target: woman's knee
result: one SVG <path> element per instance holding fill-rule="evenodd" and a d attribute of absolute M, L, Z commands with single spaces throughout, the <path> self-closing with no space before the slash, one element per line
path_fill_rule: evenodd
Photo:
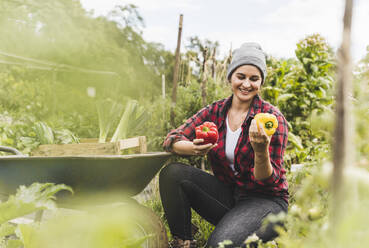
<path fill-rule="evenodd" d="M 277 233 L 274 229 L 276 224 L 269 224 L 266 229 L 262 227 L 263 219 L 270 213 L 276 214 L 284 210 L 281 206 L 273 201 L 261 198 L 251 198 L 246 201 L 241 202 L 224 216 L 211 235 L 208 241 L 208 247 L 218 247 L 219 242 L 226 240 L 231 240 L 233 245 L 224 245 L 224 247 L 242 247 L 243 243 L 247 238 L 250 235 L 254 233 L 264 242 L 274 239 L 277 235 Z"/>
<path fill-rule="evenodd" d="M 181 175 L 183 175 L 184 166 L 186 166 L 186 165 L 179 163 L 171 163 L 167 165 L 160 171 L 159 176 L 159 183 L 163 183 L 167 181 L 176 181 L 180 179 Z"/>

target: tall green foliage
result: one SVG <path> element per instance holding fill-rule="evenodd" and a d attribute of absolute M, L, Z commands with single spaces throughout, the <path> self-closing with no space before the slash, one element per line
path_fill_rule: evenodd
<path fill-rule="evenodd" d="M 0 51 L 26 57 L 50 61 L 60 64 L 52 67 L 52 63 L 42 64 L 43 67 L 51 67 L 64 72 L 57 76 L 63 78 L 66 83 L 72 83 L 76 86 L 85 87 L 87 83 L 102 87 L 115 81 L 125 87 L 120 89 L 122 94 L 136 97 L 141 96 L 151 96 L 154 92 L 138 90 L 137 85 L 157 92 L 157 88 L 150 86 L 160 84 L 160 79 L 158 74 L 162 69 L 162 64 L 168 58 L 160 56 L 162 49 L 158 44 L 150 43 L 143 40 L 139 29 L 142 19 L 134 5 L 119 6 L 106 17 L 95 18 L 83 9 L 78 1 L 68 0 L 46 1 L 30 1 L 22 2 L 3 0 L 1 4 L 0 35 Z M 118 76 L 101 76 L 94 74 L 87 74 L 71 67 L 65 66 L 59 66 L 63 64 L 95 70 L 102 70 L 115 72 Z M 1 53 L 0 57 L 12 62 L 21 63 L 26 62 L 17 58 L 10 58 Z"/>
<path fill-rule="evenodd" d="M 137 7 L 133 5 L 119 6 L 105 17 L 94 17 L 81 7 L 80 2 L 72 0 L 42 1 L 15 1 L 5 0 L 0 3 L 0 111 L 7 111 L 13 120 L 28 118 L 27 125 L 34 125 L 29 123 L 41 121 L 54 129 L 68 129 L 80 137 L 91 137 L 95 138 L 99 136 L 99 124 L 96 106 L 97 99 L 110 98 L 120 104 L 124 103 L 127 96 L 137 99 L 152 100 L 157 98 L 157 94 L 161 91 L 160 83 L 161 74 L 171 74 L 169 65 L 173 60 L 173 54 L 164 50 L 162 45 L 145 41 L 142 37 L 143 20 L 138 11 Z M 31 149 L 41 142 L 35 140 L 31 131 L 17 133 L 16 144 L 10 142 L 9 135 L 3 138 L 3 144 L 16 146 L 27 153 Z M 22 145 L 18 146 L 21 137 L 33 140 L 26 151 Z M 91 97 L 86 94 L 87 87 L 95 89 L 96 94 Z M 99 73 L 103 70 L 113 73 Z"/>
<path fill-rule="evenodd" d="M 328 125 L 325 129 L 314 130 L 312 124 L 318 120 L 325 119 L 329 124 L 330 113 L 332 113 L 333 95 L 334 66 L 333 55 L 331 50 L 324 38 L 317 34 L 307 37 L 299 42 L 295 51 L 297 59 L 279 60 L 272 58 L 268 58 L 268 71 L 269 75 L 262 92 L 264 98 L 279 108 L 286 118 L 290 125 L 290 134 L 289 138 L 290 144 L 295 144 L 291 147 L 291 152 L 287 157 L 294 163 L 300 163 L 306 161 L 311 161 L 316 153 L 323 150 L 327 150 L 328 139 L 331 126 Z M 302 150 L 300 146 L 300 140 L 305 150 Z"/>

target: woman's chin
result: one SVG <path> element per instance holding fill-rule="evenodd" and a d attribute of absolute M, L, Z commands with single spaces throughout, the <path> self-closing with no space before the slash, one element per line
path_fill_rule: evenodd
<path fill-rule="evenodd" d="M 250 92 L 244 93 L 238 92 L 236 95 L 237 98 L 241 101 L 249 101 L 253 99 L 253 98 L 256 94 L 254 92 Z"/>

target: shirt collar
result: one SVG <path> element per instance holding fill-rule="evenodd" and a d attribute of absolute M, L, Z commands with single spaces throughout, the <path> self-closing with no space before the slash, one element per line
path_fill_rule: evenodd
<path fill-rule="evenodd" d="M 225 117 L 228 111 L 231 106 L 233 97 L 233 93 L 230 97 L 226 98 L 223 105 L 221 106 L 220 111 L 221 115 Z"/>
<path fill-rule="evenodd" d="M 246 118 L 246 119 L 250 118 L 254 118 L 255 115 L 261 112 L 262 102 L 263 102 L 260 96 L 257 94 L 253 99 L 253 100 L 250 106 L 249 112 Z"/>
<path fill-rule="evenodd" d="M 261 112 L 262 102 L 263 102 L 260 96 L 257 94 L 253 99 L 247 116 L 245 121 L 242 126 L 246 125 L 248 119 L 250 118 L 254 118 L 254 117 L 256 114 Z M 232 104 L 233 94 L 230 97 L 226 98 L 223 105 L 221 106 L 220 111 L 221 115 L 225 118 L 222 118 L 222 122 L 220 124 L 221 127 L 224 124 L 227 113 Z"/>

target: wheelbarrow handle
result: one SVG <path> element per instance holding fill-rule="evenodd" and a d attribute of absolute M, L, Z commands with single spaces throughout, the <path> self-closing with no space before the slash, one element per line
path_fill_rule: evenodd
<path fill-rule="evenodd" d="M 5 152 L 7 152 L 15 154 L 15 155 L 19 155 L 23 156 L 23 155 L 20 151 L 16 149 L 11 147 L 1 146 L 0 147 L 0 151 Z"/>

